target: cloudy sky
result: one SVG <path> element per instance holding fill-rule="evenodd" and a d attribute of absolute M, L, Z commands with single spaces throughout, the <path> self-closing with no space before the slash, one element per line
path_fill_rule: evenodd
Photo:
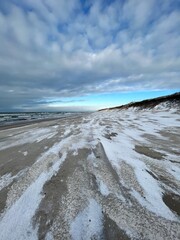
<path fill-rule="evenodd" d="M 172 93 L 180 90 L 180 11 L 180 0 L 174 0 L 91 0 L 0 0 L 0 111 L 14 111 L 75 110 L 95 109 L 123 104 L 127 102 Z"/>

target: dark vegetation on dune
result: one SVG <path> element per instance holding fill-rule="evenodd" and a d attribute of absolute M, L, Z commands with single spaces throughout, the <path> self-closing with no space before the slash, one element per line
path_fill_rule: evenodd
<path fill-rule="evenodd" d="M 180 106 L 180 92 L 177 92 L 177 93 L 170 95 L 159 97 L 151 99 L 149 99 L 137 102 L 132 102 L 128 104 L 123 105 L 111 108 L 107 108 L 99 110 L 99 111 L 108 110 L 112 110 L 116 109 L 120 110 L 127 109 L 131 107 L 135 107 L 141 109 L 150 108 L 150 109 L 155 107 L 156 106 L 161 103 L 167 102 L 167 107 L 169 103 L 170 105 L 175 104 Z"/>

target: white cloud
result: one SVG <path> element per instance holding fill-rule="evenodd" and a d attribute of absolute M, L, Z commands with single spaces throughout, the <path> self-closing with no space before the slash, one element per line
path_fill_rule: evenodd
<path fill-rule="evenodd" d="M 179 31 L 180 19 L 178 9 L 171 6 L 163 1 L 159 5 L 153 0 L 144 1 L 138 0 L 125 1 L 124 5 L 121 1 L 113 1 L 107 5 L 104 1 L 91 1 L 85 4 L 86 9 L 82 7 L 81 2 L 73 0 L 68 1 L 63 0 L 41 1 L 29 0 L 15 1 L 13 2 L 6 0 L 7 7 L 3 7 L 3 3 L 0 4 L 0 77 L 1 89 L 14 90 L 11 94 L 12 102 L 11 104 L 5 95 L 1 105 L 6 103 L 10 105 L 23 101 L 35 102 L 45 96 L 49 97 L 54 96 L 71 96 L 87 94 L 94 92 L 106 92 L 157 89 L 180 88 L 179 79 L 180 60 L 178 51 L 180 38 Z M 33 93 L 27 93 L 28 89 L 33 89 Z"/>

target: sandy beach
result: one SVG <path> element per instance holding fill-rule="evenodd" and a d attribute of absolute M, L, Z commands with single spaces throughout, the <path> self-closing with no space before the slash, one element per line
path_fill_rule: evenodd
<path fill-rule="evenodd" d="M 180 161 L 179 157 L 180 133 L 180 119 L 178 109 L 155 109 L 138 111 L 134 109 L 105 111 L 53 120 L 37 122 L 26 125 L 0 128 L 0 236 L 1 240 L 68 239 L 78 240 L 99 239 L 119 240 L 142 239 L 174 240 L 180 238 Z"/>

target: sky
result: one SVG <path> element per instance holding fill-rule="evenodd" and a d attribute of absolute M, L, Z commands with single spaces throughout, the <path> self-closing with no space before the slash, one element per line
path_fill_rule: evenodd
<path fill-rule="evenodd" d="M 94 110 L 102 108 L 116 106 L 130 102 L 170 94 L 180 90 L 180 0 L 174 0 L 86 0 L 0 0 L 0 111 L 75 111 Z"/>

